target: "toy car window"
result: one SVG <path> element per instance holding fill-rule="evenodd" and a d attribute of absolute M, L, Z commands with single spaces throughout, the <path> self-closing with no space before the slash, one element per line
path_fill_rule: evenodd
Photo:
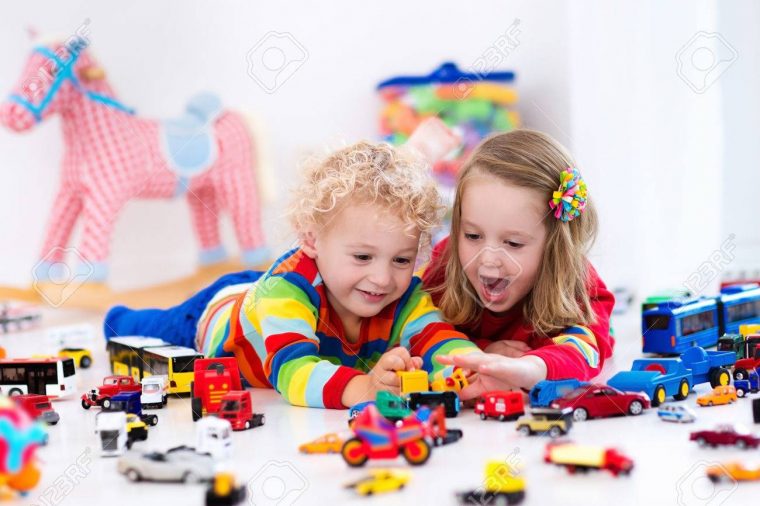
<path fill-rule="evenodd" d="M 103 384 L 106 385 L 116 385 L 118 381 L 117 379 L 113 378 L 108 378 L 104 380 Z"/>

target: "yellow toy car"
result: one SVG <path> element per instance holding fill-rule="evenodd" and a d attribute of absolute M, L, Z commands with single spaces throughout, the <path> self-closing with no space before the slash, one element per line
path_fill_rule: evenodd
<path fill-rule="evenodd" d="M 329 433 L 308 443 L 305 443 L 299 446 L 299 452 L 309 454 L 328 453 L 340 453 L 343 445 L 345 441 L 336 434 L 334 433 Z"/>
<path fill-rule="evenodd" d="M 463 388 L 467 387 L 469 383 L 462 369 L 457 367 L 453 371 L 449 377 L 436 379 L 430 385 L 430 390 L 437 392 L 451 391 L 460 392 Z"/>
<path fill-rule="evenodd" d="M 728 404 L 737 401 L 737 396 L 735 388 L 732 386 L 729 385 L 725 386 L 718 386 L 714 388 L 712 392 L 702 395 L 697 398 L 697 404 L 701 406 L 708 406 Z"/>
<path fill-rule="evenodd" d="M 371 470 L 369 474 L 360 480 L 345 485 L 345 488 L 353 488 L 358 494 L 366 496 L 378 493 L 382 493 L 400 490 L 407 484 L 411 477 L 411 472 L 399 469 L 384 469 L 380 468 Z"/>
<path fill-rule="evenodd" d="M 58 357 L 67 358 L 72 358 L 77 366 L 81 368 L 86 369 L 91 366 L 93 360 L 90 350 L 82 348 L 64 348 L 58 351 Z"/>
<path fill-rule="evenodd" d="M 724 464 L 718 464 L 709 466 L 706 470 L 706 474 L 709 479 L 714 482 L 718 482 L 723 480 L 730 481 L 753 481 L 760 480 L 760 468 L 749 468 L 739 462 L 729 462 Z"/>

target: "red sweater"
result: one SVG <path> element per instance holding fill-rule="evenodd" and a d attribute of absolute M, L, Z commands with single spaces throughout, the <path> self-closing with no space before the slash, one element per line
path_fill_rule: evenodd
<path fill-rule="evenodd" d="M 504 314 L 497 315 L 485 309 L 480 320 L 470 324 L 458 326 L 456 329 L 466 334 L 482 349 L 494 341 L 505 340 L 523 341 L 533 350 L 525 354 L 540 357 L 547 365 L 547 380 L 574 378 L 588 380 L 598 375 L 602 368 L 605 359 L 611 356 L 614 345 L 614 339 L 610 334 L 610 316 L 614 303 L 614 297 L 599 277 L 594 268 L 589 264 L 588 292 L 592 308 L 596 316 L 596 323 L 588 326 L 576 326 L 568 328 L 555 336 L 539 337 L 523 316 L 523 302 L 518 303 Z M 448 237 L 434 247 L 430 262 L 423 275 L 423 283 L 427 289 L 440 285 L 445 279 L 445 261 L 444 254 L 448 241 Z M 439 304 L 441 293 L 433 294 L 434 303 Z"/>

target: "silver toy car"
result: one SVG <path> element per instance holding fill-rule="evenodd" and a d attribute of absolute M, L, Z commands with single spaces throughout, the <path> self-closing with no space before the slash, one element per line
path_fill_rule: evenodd
<path fill-rule="evenodd" d="M 148 480 L 153 481 L 170 481 L 191 483 L 206 482 L 211 481 L 215 473 L 214 461 L 211 455 L 207 453 L 199 453 L 193 448 L 185 446 L 178 446 L 163 453 L 155 452 L 141 454 L 130 452 L 121 457 L 118 462 L 118 471 L 132 481 Z"/>

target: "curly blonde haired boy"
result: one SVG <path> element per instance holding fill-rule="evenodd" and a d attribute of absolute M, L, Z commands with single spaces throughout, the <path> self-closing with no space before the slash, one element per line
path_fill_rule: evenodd
<path fill-rule="evenodd" d="M 182 304 L 168 310 L 133 310 L 120 306 L 110 309 L 105 322 L 105 335 L 149 335 L 187 346 L 193 344 L 207 356 L 234 354 L 245 378 L 255 387 L 274 387 L 288 402 L 301 406 L 343 408 L 373 398 L 378 390 L 399 391 L 398 371 L 422 368 L 431 375 L 446 374 L 436 356 L 478 351 L 477 347 L 444 321 L 414 273 L 416 258 L 428 249 L 432 230 L 438 223 L 442 207 L 435 185 L 418 159 L 386 144 L 359 142 L 308 166 L 296 190 L 288 213 L 299 239 L 299 246 L 285 253 L 264 273 L 250 271 L 227 275 Z"/>

